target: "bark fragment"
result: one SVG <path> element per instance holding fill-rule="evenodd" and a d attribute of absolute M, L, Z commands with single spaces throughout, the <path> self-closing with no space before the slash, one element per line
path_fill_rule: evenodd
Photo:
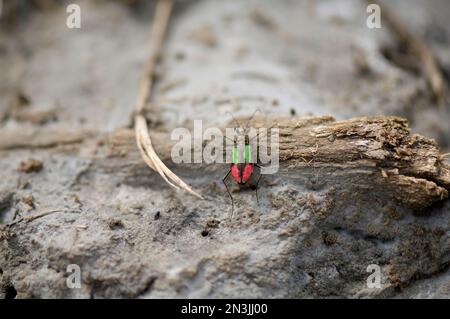
<path fill-rule="evenodd" d="M 319 170 L 337 176 L 348 176 L 361 175 L 361 183 L 374 191 L 387 191 L 397 200 L 406 206 L 415 209 L 422 209 L 437 201 L 447 199 L 450 186 L 449 167 L 442 160 L 439 149 L 435 141 L 419 135 L 411 134 L 407 120 L 397 117 L 364 117 L 341 121 L 336 121 L 330 116 L 305 118 L 293 118 L 255 119 L 252 124 L 255 128 L 272 126 L 274 122 L 280 131 L 280 165 L 292 175 L 309 170 Z M 132 130 L 122 129 L 115 132 L 110 139 L 111 152 L 110 165 L 129 165 L 134 166 L 133 172 L 139 171 L 139 156 L 133 142 Z M 154 134 L 155 145 L 163 145 L 158 150 L 162 160 L 170 163 L 170 150 L 176 141 L 168 141 L 165 133 Z M 184 165 L 183 168 L 188 169 L 192 165 Z M 115 158 L 123 162 L 119 163 Z"/>

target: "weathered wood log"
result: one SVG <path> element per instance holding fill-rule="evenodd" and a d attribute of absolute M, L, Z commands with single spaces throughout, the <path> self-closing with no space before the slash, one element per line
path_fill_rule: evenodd
<path fill-rule="evenodd" d="M 82 142 L 95 134 L 94 132 L 71 128 L 67 128 L 63 129 L 59 128 L 38 128 L 26 127 L 28 128 L 12 129 L 2 129 L 0 141 L 0 151 L 25 148 L 31 149 L 48 148 L 66 144 L 74 144 Z"/>

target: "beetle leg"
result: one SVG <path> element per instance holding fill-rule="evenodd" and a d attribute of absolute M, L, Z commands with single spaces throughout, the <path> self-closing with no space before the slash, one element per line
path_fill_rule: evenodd
<path fill-rule="evenodd" d="M 223 178 L 222 181 L 225 187 L 227 192 L 230 197 L 232 205 L 232 211 L 231 218 L 233 218 L 234 208 L 234 201 L 230 191 L 226 183 L 226 179 L 228 178 L 231 172 L 231 168 Z"/>

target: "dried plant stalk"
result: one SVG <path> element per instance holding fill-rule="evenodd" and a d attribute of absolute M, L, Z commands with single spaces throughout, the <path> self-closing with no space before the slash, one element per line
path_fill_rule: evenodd
<path fill-rule="evenodd" d="M 160 159 L 153 148 L 145 117 L 143 113 L 145 107 L 151 96 L 154 79 L 154 72 L 162 46 L 163 40 L 167 30 L 173 4 L 172 0 L 158 0 L 151 29 L 150 48 L 150 56 L 145 66 L 144 75 L 140 85 L 140 93 L 135 108 L 135 132 L 137 145 L 143 159 L 148 166 L 159 173 L 168 184 L 177 189 L 182 189 L 199 198 L 203 198 L 168 168 Z"/>

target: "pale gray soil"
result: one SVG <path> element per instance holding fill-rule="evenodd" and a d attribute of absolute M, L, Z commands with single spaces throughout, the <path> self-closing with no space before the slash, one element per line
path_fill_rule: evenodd
<path fill-rule="evenodd" d="M 152 13 L 151 6 L 142 3 L 130 8 L 117 1 L 76 1 L 82 8 L 82 29 L 73 31 L 65 27 L 65 8 L 30 13 L 13 28 L 2 23 L 0 31 L 0 292 L 0 296 L 25 298 L 178 297 L 245 297 L 249 298 L 364 297 L 450 298 L 450 203 L 445 199 L 418 213 L 367 189 L 358 189 L 358 180 L 370 178 L 364 175 L 351 177 L 292 174 L 288 169 L 265 179 L 259 192 L 259 207 L 252 191 L 235 192 L 235 218 L 230 219 L 230 201 L 220 180 L 229 168 L 227 164 L 186 170 L 167 163 L 182 177 L 208 198 L 204 202 L 169 188 L 159 175 L 140 164 L 137 171 L 122 170 L 118 160 L 108 166 L 108 135 L 121 128 L 130 127 L 144 62 L 148 55 L 148 36 Z M 156 110 L 150 116 L 153 130 L 169 135 L 173 127 L 192 127 L 194 118 L 203 120 L 203 126 L 222 126 L 230 120 L 227 110 L 239 117 L 250 116 L 257 107 L 268 115 L 287 116 L 332 115 L 338 120 L 370 115 L 396 115 L 408 118 L 413 132 L 436 139 L 444 154 L 450 150 L 449 107 L 440 108 L 430 100 L 425 80 L 392 64 L 378 50 L 392 39 L 386 26 L 374 31 L 365 27 L 366 9 L 362 1 L 233 1 L 181 1 L 172 19 L 156 87 Z M 450 73 L 450 1 L 411 1 L 401 0 L 391 6 L 412 30 L 424 38 Z M 368 289 L 366 283 L 368 264 L 379 264 L 382 270 L 382 289 Z M 66 266 L 74 263 L 81 267 L 82 281 L 80 289 L 68 289 Z M 20 169 L 21 161 L 40 160 L 43 168 L 30 173 Z M 18 93 L 30 99 L 26 112 L 16 110 Z M 12 222 L 50 210 L 63 210 L 28 222 Z M 7 131 L 30 136 L 12 142 L 4 140 Z M 369 65 L 369 74 L 361 74 L 361 60 Z M 232 98 L 239 99 L 238 108 L 229 103 Z M 31 138 L 43 134 L 39 144 Z M 66 143 L 49 143 L 52 138 Z"/>

